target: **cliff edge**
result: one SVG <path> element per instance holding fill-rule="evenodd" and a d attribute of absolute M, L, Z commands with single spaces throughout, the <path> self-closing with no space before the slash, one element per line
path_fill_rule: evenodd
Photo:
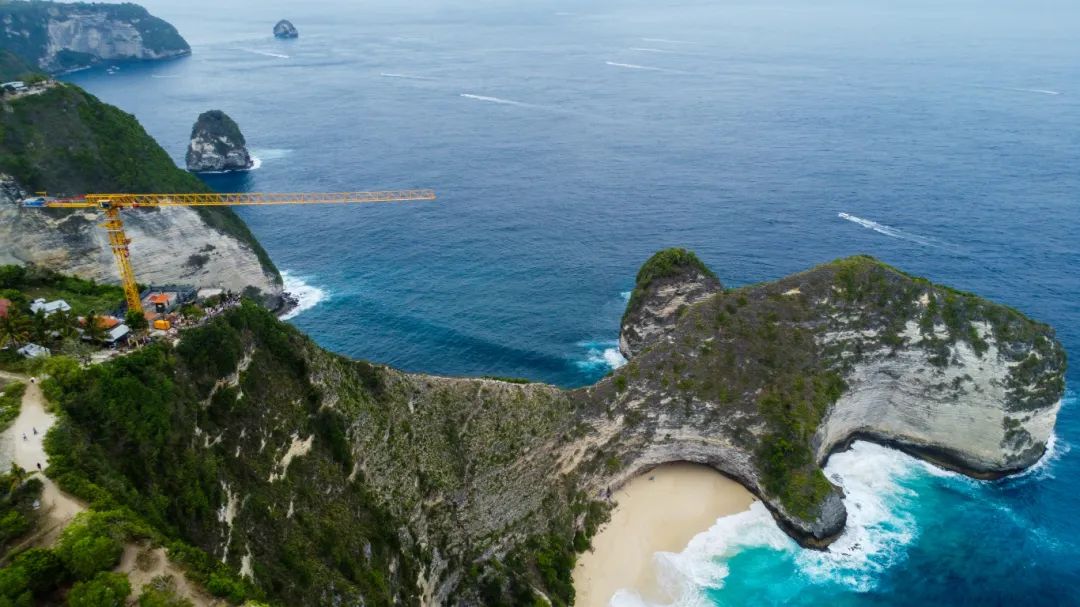
<path fill-rule="evenodd" d="M 54 73 L 73 70 L 113 61 L 166 59 L 190 54 L 190 46 L 172 25 L 152 15 L 144 8 L 135 4 L 75 3 L 39 1 L 28 2 L 16 1 L 0 3 L 0 46 L 13 52 L 42 70 Z"/>
<path fill-rule="evenodd" d="M 142 495 L 131 507 L 227 565 L 268 596 L 287 604 L 393 603 L 448 604 L 570 604 L 574 594 L 570 575 L 576 551 L 585 550 L 609 507 L 602 496 L 639 473 L 666 462 L 700 462 L 736 479 L 761 498 L 783 528 L 803 545 L 825 547 L 845 526 L 843 494 L 820 470 L 829 453 L 856 436 L 887 442 L 980 478 L 1014 473 L 1038 461 L 1046 449 L 1064 389 L 1065 355 L 1052 330 L 1011 309 L 919 279 L 865 256 L 839 260 L 775 282 L 723 291 L 703 263 L 687 251 L 664 251 L 646 263 L 624 323 L 632 356 L 627 365 L 591 387 L 568 391 L 541 384 L 409 374 L 327 353 L 291 327 L 249 304 L 186 334 L 175 349 L 163 344 L 65 380 L 60 446 L 50 452 L 60 482 L 87 494 Z"/>
<path fill-rule="evenodd" d="M 109 192 L 206 192 L 210 189 L 196 177 L 178 168 L 168 154 L 149 136 L 134 117 L 100 101 L 75 85 L 58 83 L 42 93 L 4 102 L 0 117 L 0 242 L 7 245 L 0 250 L 0 263 L 35 263 L 58 271 L 106 282 L 116 282 L 117 274 L 104 231 L 99 228 L 100 217 L 92 212 L 21 208 L 20 202 L 27 192 L 45 191 L 54 196 Z M 138 279 L 145 284 L 192 284 L 241 291 L 255 289 L 270 307 L 280 306 L 281 280 L 278 271 L 245 224 L 230 208 L 175 208 L 135 210 L 124 214 L 125 227 L 133 240 L 132 253 Z"/>

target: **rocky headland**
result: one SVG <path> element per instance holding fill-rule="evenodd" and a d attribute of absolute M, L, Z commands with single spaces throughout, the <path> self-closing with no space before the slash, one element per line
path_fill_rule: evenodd
<path fill-rule="evenodd" d="M 584 550 L 611 507 L 602 497 L 645 471 L 674 461 L 704 464 L 736 480 L 763 501 L 783 529 L 805 546 L 825 547 L 844 529 L 846 513 L 840 490 L 821 471 L 830 453 L 857 437 L 888 443 L 980 478 L 1011 474 L 1034 464 L 1046 450 L 1064 388 L 1065 354 L 1050 328 L 1003 306 L 905 274 L 866 256 L 838 260 L 774 282 L 727 290 L 691 252 L 668 249 L 644 264 L 623 322 L 622 342 L 630 362 L 594 386 L 569 391 L 542 384 L 409 374 L 327 353 L 297 331 L 250 304 L 187 334 L 175 349 L 163 344 L 77 382 L 61 397 L 63 446 L 50 454 L 60 483 L 82 493 L 139 496 L 131 507 L 224 563 L 253 588 L 252 592 L 288 604 L 569 604 L 575 596 L 570 576 L 575 553 Z M 146 394 L 135 423 L 109 384 Z M 131 423 L 156 425 L 133 433 Z"/>
<path fill-rule="evenodd" d="M 300 37 L 297 29 L 289 20 L 283 19 L 276 23 L 273 29 L 273 35 L 278 38 L 287 39 L 294 39 Z"/>
<path fill-rule="evenodd" d="M 39 1 L 29 2 L 0 2 L 0 47 L 9 50 L 44 71 L 54 73 L 84 68 L 105 62 L 167 59 L 190 54 L 190 46 L 171 24 L 149 14 L 144 7 L 133 4 L 75 3 Z"/>
<path fill-rule="evenodd" d="M 211 110 L 201 114 L 193 126 L 189 145 L 186 155 L 187 170 L 194 172 L 215 172 L 245 170 L 254 167 L 254 162 L 246 147 L 246 141 L 236 122 L 221 110 Z"/>

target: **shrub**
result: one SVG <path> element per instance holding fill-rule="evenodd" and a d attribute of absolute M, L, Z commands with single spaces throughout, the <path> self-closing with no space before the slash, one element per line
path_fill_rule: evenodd
<path fill-rule="evenodd" d="M 92 580 L 75 583 L 68 596 L 68 606 L 73 607 L 124 607 L 127 597 L 131 591 L 131 586 L 126 576 L 120 573 L 100 572 Z"/>

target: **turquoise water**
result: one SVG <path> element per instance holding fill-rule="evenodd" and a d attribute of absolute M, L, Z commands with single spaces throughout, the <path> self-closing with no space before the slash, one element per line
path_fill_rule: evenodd
<path fill-rule="evenodd" d="M 1080 347 L 1080 252 L 1076 237 L 1080 216 L 1080 36 L 1080 7 L 1074 2 L 844 0 L 757 2 L 535 1 L 292 3 L 274 0 L 247 7 L 198 0 L 182 3 L 149 1 L 149 9 L 176 24 L 193 45 L 192 58 L 74 74 L 69 78 L 134 114 L 179 162 L 194 118 L 206 109 L 221 108 L 238 120 L 261 166 L 252 172 L 209 179 L 220 190 L 292 191 L 432 187 L 441 195 L 439 202 L 367 207 L 247 209 L 242 213 L 306 303 L 292 321 L 329 349 L 411 370 L 453 374 L 520 376 L 574 387 L 594 381 L 620 362 L 615 350 L 619 319 L 638 267 L 654 250 L 671 245 L 693 248 L 731 286 L 772 279 L 839 256 L 866 252 L 917 274 L 1002 301 L 1054 326 L 1070 352 Z M 849 491 L 850 534 L 826 554 L 798 550 L 759 512 L 721 520 L 680 555 L 660 555 L 671 584 L 690 584 L 685 602 L 707 604 L 1080 605 L 1079 457 L 1070 447 L 1080 437 L 1080 421 L 1070 397 L 1061 412 L 1053 457 L 1025 477 L 986 484 L 943 474 L 899 454 L 868 445 L 832 459 L 829 472 Z M 282 16 L 297 24 L 300 40 L 274 41 L 268 30 Z"/>

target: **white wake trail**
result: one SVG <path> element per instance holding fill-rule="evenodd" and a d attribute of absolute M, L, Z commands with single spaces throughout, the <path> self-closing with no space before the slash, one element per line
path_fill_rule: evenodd
<path fill-rule="evenodd" d="M 858 217 L 844 212 L 839 212 L 838 217 L 879 233 L 893 238 L 910 241 L 925 246 L 931 246 L 935 247 L 939 245 L 930 239 L 918 235 L 912 234 L 896 228 L 870 220 Z"/>
<path fill-rule="evenodd" d="M 267 51 L 265 51 L 254 49 L 244 48 L 239 50 L 247 52 L 269 57 L 285 59 L 289 59 L 291 57 L 288 55 Z"/>
<path fill-rule="evenodd" d="M 666 73 L 687 75 L 689 72 L 651 66 L 646 66 L 642 65 L 616 62 L 610 61 L 605 61 L 606 65 L 626 69 Z"/>
<path fill-rule="evenodd" d="M 413 80 L 430 81 L 435 80 L 435 78 L 424 76 L 408 74 L 396 73 L 388 73 L 384 72 L 379 74 L 381 77 Z"/>

